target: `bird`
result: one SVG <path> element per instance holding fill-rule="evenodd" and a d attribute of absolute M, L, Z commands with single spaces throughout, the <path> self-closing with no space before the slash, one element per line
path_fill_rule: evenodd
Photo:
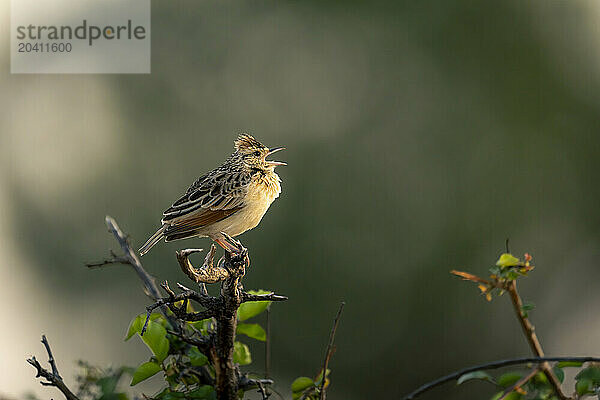
<path fill-rule="evenodd" d="M 195 237 L 208 237 L 230 252 L 238 252 L 238 247 L 232 244 L 228 237 L 235 237 L 257 226 L 272 203 L 281 194 L 281 178 L 274 172 L 277 166 L 288 165 L 284 162 L 267 160 L 266 157 L 286 148 L 283 147 L 268 148 L 248 133 L 241 133 L 234 142 L 234 151 L 221 165 L 197 179 L 177 201 L 164 211 L 161 221 L 161 226 L 145 243 L 139 250 L 141 257 L 163 238 L 166 242 Z"/>

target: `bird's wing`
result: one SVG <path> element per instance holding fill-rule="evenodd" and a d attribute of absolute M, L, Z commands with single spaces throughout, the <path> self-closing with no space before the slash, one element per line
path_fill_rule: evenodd
<path fill-rule="evenodd" d="M 242 172 L 222 171 L 218 169 L 198 179 L 188 190 L 185 194 L 163 213 L 162 223 L 168 226 L 165 231 L 165 236 L 178 236 L 188 232 L 192 233 L 201 228 L 224 219 L 233 214 L 243 207 L 245 198 L 251 178 L 249 174 Z"/>

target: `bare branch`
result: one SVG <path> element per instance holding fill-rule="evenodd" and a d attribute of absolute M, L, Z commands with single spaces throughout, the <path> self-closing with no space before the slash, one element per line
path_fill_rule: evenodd
<path fill-rule="evenodd" d="M 427 383 L 421 386 L 412 392 L 402 398 L 402 400 L 411 400 L 436 387 L 451 381 L 453 381 L 465 374 L 478 371 L 497 369 L 513 365 L 534 364 L 541 364 L 547 362 L 559 362 L 568 361 L 584 363 L 589 362 L 600 362 L 600 357 L 526 357 L 522 358 L 518 358 L 501 360 L 473 366 L 465 368 L 449 374 Z"/>
<path fill-rule="evenodd" d="M 114 251 L 110 250 L 110 257 L 103 260 L 104 261 L 86 263 L 85 265 L 89 268 L 94 268 L 112 264 L 130 264 L 130 260 L 127 257 L 123 256 L 118 256 Z"/>
<path fill-rule="evenodd" d="M 334 321 L 330 335 L 325 358 L 322 371 L 322 378 L 320 388 L 320 400 L 325 400 L 326 398 L 325 385 L 327 372 L 327 368 L 334 351 L 334 342 L 335 336 L 339 322 L 345 304 L 346 303 L 342 301 Z"/>
<path fill-rule="evenodd" d="M 94 268 L 101 267 L 106 265 L 115 264 L 129 264 L 129 260 L 127 258 L 123 257 L 116 257 L 112 258 L 107 258 L 102 261 L 98 262 L 94 262 L 86 263 L 87 268 Z"/>
<path fill-rule="evenodd" d="M 524 312 L 523 311 L 523 304 L 516 287 L 516 281 L 512 280 L 507 286 L 507 289 L 510 295 L 514 310 L 522 328 L 523 332 L 527 339 L 533 353 L 538 357 L 544 357 L 544 353 L 540 343 L 535 332 L 535 329 Z M 561 384 L 548 363 L 542 363 L 540 368 L 546 376 L 554 389 L 555 392 L 561 400 L 567 400 L 568 398 L 562 391 Z"/>
<path fill-rule="evenodd" d="M 49 344 L 45 335 L 42 335 L 42 340 L 41 340 L 47 352 L 49 359 L 48 361 L 51 366 L 52 370 L 52 374 L 62 380 L 62 378 L 59 373 L 57 368 L 56 363 L 54 358 Z"/>
<path fill-rule="evenodd" d="M 116 221 L 111 216 L 106 216 L 105 221 L 110 232 L 114 235 L 121 247 L 124 254 L 123 258 L 131 265 L 142 281 L 153 299 L 157 299 L 161 297 L 160 292 L 153 277 L 145 271 L 138 256 L 136 254 L 125 235 L 121 230 Z"/>
<path fill-rule="evenodd" d="M 36 378 L 42 377 L 47 380 L 39 382 L 44 386 L 52 386 L 58 388 L 63 394 L 67 400 L 79 400 L 77 396 L 69 389 L 63 381 L 62 377 L 59 375 L 55 360 L 51 351 L 50 346 L 44 334 L 42 337 L 42 342 L 46 349 L 49 359 L 49 363 L 53 372 L 44 369 L 34 356 L 26 361 L 37 370 Z"/>
<path fill-rule="evenodd" d="M 156 284 L 155 280 L 143 267 L 139 258 L 131 246 L 127 237 L 119 227 L 115 219 L 109 216 L 105 216 L 105 222 L 109 230 L 113 235 L 119 244 L 125 255 L 117 256 L 112 250 L 110 251 L 111 257 L 101 262 L 91 263 L 86 264 L 89 268 L 100 267 L 106 265 L 118 263 L 130 265 L 134 270 L 144 285 L 145 292 L 153 301 L 161 298 L 160 290 Z M 180 328 L 176 320 L 169 315 L 165 306 L 160 307 L 161 312 L 173 327 L 176 329 Z"/>

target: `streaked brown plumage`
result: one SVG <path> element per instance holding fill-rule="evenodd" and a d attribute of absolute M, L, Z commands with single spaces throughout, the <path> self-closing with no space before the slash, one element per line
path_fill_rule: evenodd
<path fill-rule="evenodd" d="M 209 237 L 229 251 L 233 250 L 222 232 L 234 237 L 257 226 L 273 201 L 278 197 L 281 191 L 280 178 L 274 171 L 277 165 L 287 165 L 282 162 L 265 160 L 267 156 L 284 148 L 269 149 L 249 134 L 241 134 L 235 142 L 235 150 L 222 165 L 199 178 L 189 188 L 184 195 L 163 213 L 162 226 L 139 250 L 142 256 L 163 238 L 167 241 L 196 237 Z"/>

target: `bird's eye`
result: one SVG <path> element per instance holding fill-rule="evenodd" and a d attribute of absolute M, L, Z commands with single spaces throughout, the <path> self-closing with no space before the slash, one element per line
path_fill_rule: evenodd
<path fill-rule="evenodd" d="M 261 152 L 259 151 L 255 151 L 254 153 L 254 157 L 255 156 L 257 157 L 261 155 Z"/>

